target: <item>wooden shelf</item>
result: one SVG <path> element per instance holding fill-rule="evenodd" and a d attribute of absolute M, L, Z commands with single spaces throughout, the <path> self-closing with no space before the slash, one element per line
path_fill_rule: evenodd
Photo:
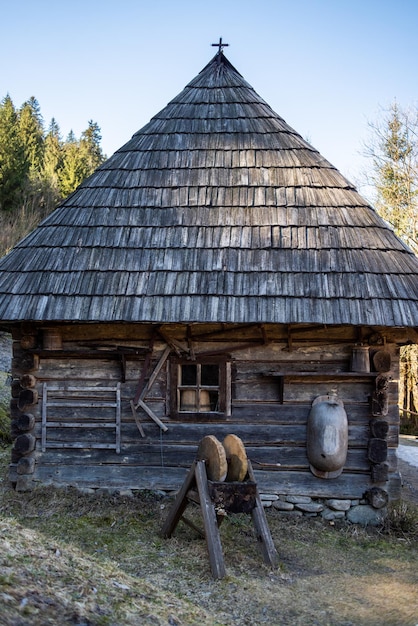
<path fill-rule="evenodd" d="M 118 359 L 123 358 L 130 360 L 143 359 L 146 351 L 137 350 L 138 352 L 127 350 L 118 349 L 112 350 L 56 350 L 34 349 L 29 351 L 43 358 L 69 357 L 90 359 L 97 358 L 113 358 Z"/>
<path fill-rule="evenodd" d="M 327 371 L 323 370 L 318 372 L 310 371 L 293 371 L 269 372 L 267 371 L 262 373 L 263 377 L 276 378 L 279 392 L 279 403 L 283 405 L 284 397 L 285 382 L 289 381 L 306 381 L 313 380 L 316 382 L 343 382 L 353 381 L 357 382 L 364 381 L 370 382 L 378 376 L 378 372 L 343 372 Z"/>
<path fill-rule="evenodd" d="M 292 378 L 292 379 L 301 378 L 313 378 L 318 379 L 322 378 L 328 380 L 332 379 L 336 380 L 353 379 L 357 380 L 362 378 L 367 379 L 375 378 L 380 373 L 376 372 L 344 372 L 322 371 L 317 372 L 311 371 L 284 371 L 280 372 L 263 372 L 262 376 L 269 377 Z"/>
<path fill-rule="evenodd" d="M 121 370 L 121 378 L 123 383 L 126 382 L 126 361 L 144 360 L 145 354 L 149 351 L 144 349 L 127 349 L 119 348 L 112 350 L 68 350 L 62 349 L 56 350 L 34 349 L 29 351 L 37 357 L 45 359 L 84 359 L 97 360 L 99 359 L 116 360 L 120 362 Z"/>

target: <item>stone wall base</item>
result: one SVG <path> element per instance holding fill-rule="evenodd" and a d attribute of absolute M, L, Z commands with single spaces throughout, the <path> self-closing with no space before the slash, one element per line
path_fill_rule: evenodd
<path fill-rule="evenodd" d="M 269 494 L 260 494 L 263 505 L 266 508 L 272 507 L 284 515 L 294 517 L 322 517 L 325 521 L 345 520 L 351 523 L 356 524 L 372 526 L 378 526 L 384 521 L 387 515 L 387 507 L 375 508 L 369 504 L 368 500 L 364 499 L 314 499 L 308 496 L 277 495 Z"/>
<path fill-rule="evenodd" d="M 388 513 L 387 506 L 376 508 L 370 505 L 368 499 L 320 499 L 307 496 L 277 495 L 261 493 L 260 497 L 264 508 L 273 508 L 283 516 L 296 517 L 320 517 L 326 521 L 333 522 L 337 520 L 346 521 L 350 523 L 366 526 L 378 526 L 383 523 Z M 113 494 L 126 497 L 133 497 L 135 493 L 139 493 L 143 490 L 108 488 L 79 488 L 80 492 L 86 494 Z M 151 491 L 158 497 L 175 497 L 178 492 L 168 492 L 161 490 Z"/>

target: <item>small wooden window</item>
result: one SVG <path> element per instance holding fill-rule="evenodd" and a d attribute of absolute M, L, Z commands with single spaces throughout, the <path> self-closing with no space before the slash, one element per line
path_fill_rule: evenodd
<path fill-rule="evenodd" d="M 225 359 L 210 359 L 191 361 L 187 361 L 179 359 L 173 359 L 171 363 L 171 411 L 172 417 L 183 418 L 200 418 L 205 417 L 222 418 L 230 414 L 230 363 Z"/>

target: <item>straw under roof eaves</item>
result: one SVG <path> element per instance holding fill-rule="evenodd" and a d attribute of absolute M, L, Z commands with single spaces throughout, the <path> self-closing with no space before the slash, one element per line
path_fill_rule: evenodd
<path fill-rule="evenodd" d="M 174 322 L 279 323 L 307 323 L 418 326 L 418 260 L 350 184 L 331 164 L 327 161 L 266 104 L 220 52 L 189 85 L 70 196 L 44 222 L 0 262 L 0 319 L 4 321 Z"/>

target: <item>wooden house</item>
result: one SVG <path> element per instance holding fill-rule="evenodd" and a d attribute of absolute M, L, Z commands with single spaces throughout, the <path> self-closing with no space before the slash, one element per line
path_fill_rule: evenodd
<path fill-rule="evenodd" d="M 397 397 L 399 347 L 418 340 L 418 260 L 346 178 L 271 109 L 224 56 L 221 48 L 207 66 L 174 98 L 0 262 L 0 321 L 13 337 L 11 418 L 14 441 L 9 478 L 21 491 L 41 483 L 93 488 L 176 490 L 181 485 L 202 437 L 211 434 L 221 440 L 230 432 L 243 439 L 260 488 L 278 508 L 312 511 L 349 511 L 361 505 L 378 510 L 401 492 L 396 459 L 399 425 Z M 338 433 L 333 422 L 311 425 L 318 399 L 346 416 Z M 316 462 L 318 436 L 325 448 L 336 442 L 341 448 L 336 468 Z"/>

